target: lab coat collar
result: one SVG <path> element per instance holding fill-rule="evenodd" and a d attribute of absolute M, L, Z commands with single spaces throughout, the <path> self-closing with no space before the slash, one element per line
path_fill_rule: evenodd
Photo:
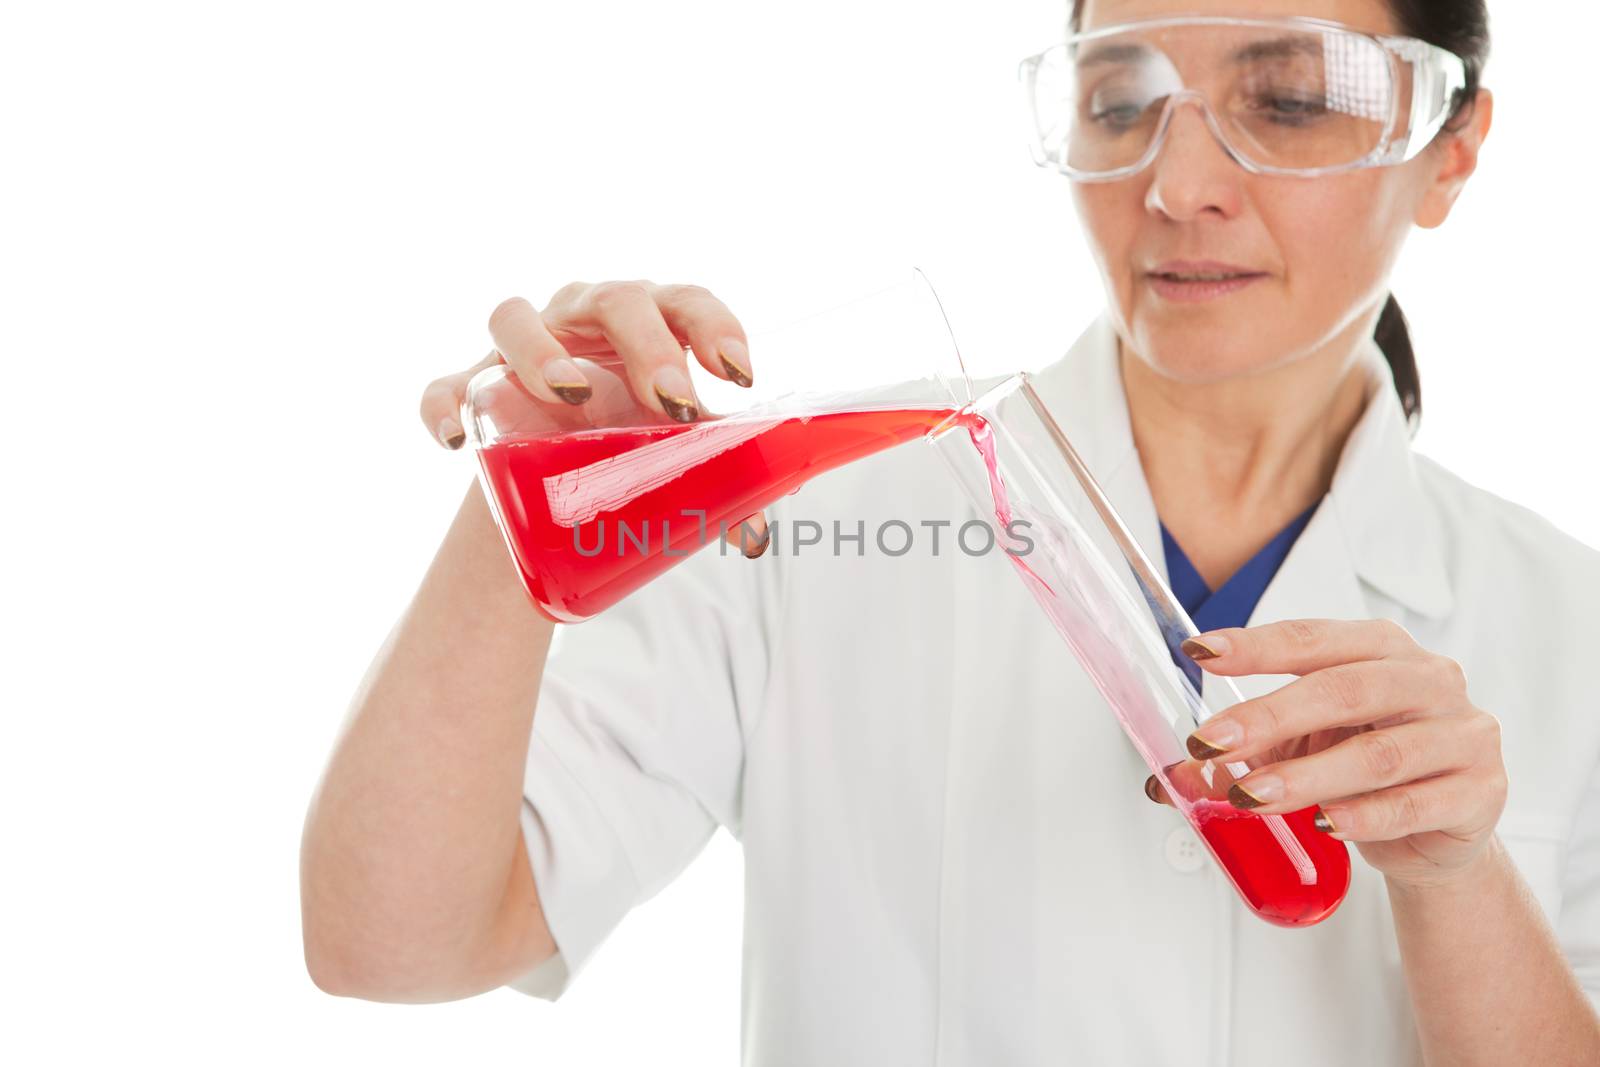
<path fill-rule="evenodd" d="M 1448 613 L 1455 601 L 1446 569 L 1442 529 L 1419 480 L 1408 427 L 1388 363 L 1374 341 L 1367 340 L 1360 357 L 1370 372 L 1366 407 L 1343 448 L 1328 494 L 1257 606 L 1257 616 L 1362 618 L 1370 614 L 1357 580 L 1421 615 L 1435 617 Z M 1035 375 L 1035 387 L 1160 573 L 1166 573 L 1157 515 L 1135 448 L 1118 359 L 1118 338 L 1108 311 L 1101 311 L 1060 359 Z"/>

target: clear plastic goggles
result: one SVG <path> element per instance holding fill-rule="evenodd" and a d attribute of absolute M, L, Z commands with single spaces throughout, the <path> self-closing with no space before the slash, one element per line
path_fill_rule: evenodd
<path fill-rule="evenodd" d="M 1129 22 L 1076 34 L 1019 64 L 1035 162 L 1079 181 L 1110 181 L 1138 173 L 1157 156 L 1179 104 L 1191 100 L 1198 104 L 1213 135 L 1237 163 L 1252 173 L 1315 176 L 1404 162 L 1421 152 L 1444 125 L 1465 86 L 1465 64 L 1457 55 L 1415 38 L 1366 34 L 1326 20 L 1297 17 L 1262 19 L 1201 16 L 1179 16 Z"/>

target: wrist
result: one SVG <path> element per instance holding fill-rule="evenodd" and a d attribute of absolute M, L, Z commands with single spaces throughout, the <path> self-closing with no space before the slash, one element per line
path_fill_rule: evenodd
<path fill-rule="evenodd" d="M 1493 880 L 1505 856 L 1502 844 L 1497 834 L 1491 831 L 1483 845 L 1469 861 L 1460 867 L 1416 877 L 1384 875 L 1391 898 L 1437 898 L 1443 895 L 1471 895 L 1479 892 Z"/>

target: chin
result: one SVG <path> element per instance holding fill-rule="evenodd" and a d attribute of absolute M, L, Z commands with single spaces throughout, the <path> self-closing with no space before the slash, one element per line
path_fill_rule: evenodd
<path fill-rule="evenodd" d="M 1136 316 L 1130 324 L 1128 342 L 1143 361 L 1162 376 L 1187 384 L 1201 385 L 1224 380 L 1264 369 L 1281 360 L 1283 352 L 1266 344 L 1259 331 L 1250 328 L 1249 320 L 1237 318 L 1227 321 L 1206 321 L 1210 316 L 1197 316 L 1193 321 L 1149 320 Z"/>

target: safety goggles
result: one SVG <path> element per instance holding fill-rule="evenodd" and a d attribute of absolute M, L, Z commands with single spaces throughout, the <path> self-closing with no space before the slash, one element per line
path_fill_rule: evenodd
<path fill-rule="evenodd" d="M 1421 152 L 1446 122 L 1465 87 L 1466 67 L 1458 55 L 1415 38 L 1361 33 L 1334 22 L 1302 17 L 1260 19 L 1183 15 L 1130 22 L 1079 33 L 1020 63 L 1035 162 L 1078 181 L 1111 181 L 1138 173 L 1158 155 L 1179 105 L 1192 99 L 1200 108 L 1213 135 L 1236 163 L 1253 173 L 1312 177 L 1404 162 Z"/>

